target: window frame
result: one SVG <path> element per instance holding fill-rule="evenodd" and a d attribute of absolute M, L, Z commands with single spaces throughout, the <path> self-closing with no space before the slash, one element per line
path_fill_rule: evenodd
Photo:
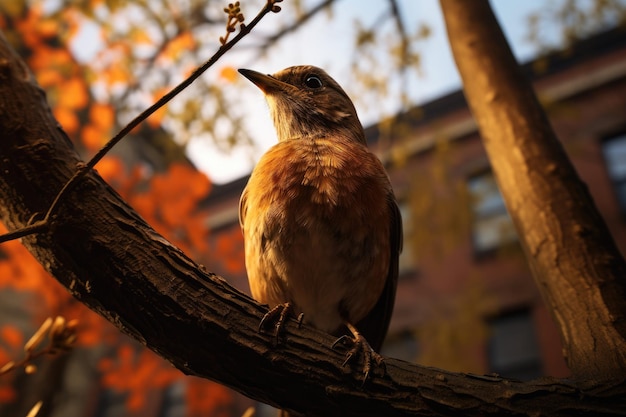
<path fill-rule="evenodd" d="M 479 257 L 484 255 L 493 253 L 502 248 L 518 244 L 519 240 L 511 218 L 508 212 L 492 171 L 491 167 L 486 167 L 473 172 L 466 176 L 466 185 L 469 198 L 469 209 L 471 218 L 470 225 L 470 237 L 472 246 L 475 256 Z M 482 178 L 493 183 L 493 190 L 486 197 L 489 202 L 483 203 L 483 208 L 478 207 L 482 203 L 476 202 L 477 192 L 473 191 L 474 185 Z M 479 235 L 481 232 L 479 227 L 482 222 L 482 227 L 491 228 L 490 232 L 493 236 L 484 238 L 487 242 L 481 244 Z"/>

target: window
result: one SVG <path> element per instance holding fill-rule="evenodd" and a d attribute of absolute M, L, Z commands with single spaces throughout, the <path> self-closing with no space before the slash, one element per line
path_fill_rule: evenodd
<path fill-rule="evenodd" d="M 506 210 L 504 202 L 498 189 L 491 171 L 487 171 L 470 177 L 468 181 L 468 187 L 473 218 L 472 223 L 472 239 L 476 253 L 482 253 L 496 249 L 499 247 L 517 241 L 517 236 L 512 222 Z"/>
<path fill-rule="evenodd" d="M 608 138 L 603 142 L 602 147 L 603 154 L 606 162 L 608 173 L 613 185 L 620 208 L 626 214 L 626 133 Z"/>
<path fill-rule="evenodd" d="M 542 364 L 534 327 L 530 313 L 528 309 L 504 315 L 492 320 L 490 324 L 491 332 L 488 356 L 490 371 L 505 377 L 523 380 L 529 380 L 542 376 Z"/>

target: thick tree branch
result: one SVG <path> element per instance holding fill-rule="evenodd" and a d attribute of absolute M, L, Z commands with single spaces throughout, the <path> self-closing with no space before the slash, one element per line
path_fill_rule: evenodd
<path fill-rule="evenodd" d="M 193 262 L 153 230 L 92 170 L 62 201 L 48 232 L 23 238 L 24 243 L 47 270 L 78 299 L 185 372 L 220 382 L 256 399 L 282 408 L 319 416 L 384 416 L 453 415 L 474 416 L 497 415 L 617 415 L 626 413 L 626 385 L 623 377 L 611 380 L 581 382 L 547 379 L 526 383 L 499 378 L 458 374 L 387 359 L 385 375 L 378 368 L 364 384 L 360 370 L 341 366 L 346 350 L 331 350 L 332 337 L 305 326 L 298 328 L 293 321 L 286 329 L 286 342 L 273 347 L 273 335 L 258 333 L 257 326 L 266 309 Z M 75 172 L 80 161 L 47 107 L 44 94 L 35 84 L 27 68 L 0 36 L 0 172 L 0 218 L 11 229 L 23 227 L 35 213 L 44 213 L 59 190 Z"/>
<path fill-rule="evenodd" d="M 512 217 L 535 279 L 560 328 L 568 364 L 574 375 L 585 378 L 614 376 L 623 376 L 626 372 L 626 265 L 588 191 L 568 159 L 535 95 L 531 84 L 521 72 L 499 27 L 487 0 L 475 0 L 470 5 L 464 0 L 441 0 L 449 38 L 470 107 L 477 121 L 483 141 L 508 210 Z"/>

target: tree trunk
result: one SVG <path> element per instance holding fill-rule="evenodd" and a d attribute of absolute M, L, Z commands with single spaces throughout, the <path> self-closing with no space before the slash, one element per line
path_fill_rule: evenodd
<path fill-rule="evenodd" d="M 626 415 L 626 385 L 623 380 L 562 381 L 547 379 L 527 383 L 499 378 L 460 374 L 410 364 L 392 359 L 386 359 L 386 371 L 378 366 L 364 383 L 359 365 L 342 366 L 348 348 L 331 349 L 333 337 L 306 326 L 298 327 L 293 320 L 287 324 L 281 345 L 274 346 L 274 335 L 257 332 L 258 324 L 266 309 L 193 262 L 146 224 L 96 173 L 91 172 L 65 196 L 49 228 L 44 232 L 23 238 L 23 242 L 48 271 L 78 299 L 185 372 L 220 382 L 253 398 L 281 408 L 314 416 L 445 416 L 568 415 Z M 44 213 L 58 191 L 77 169 L 78 159 L 69 142 L 51 115 L 42 92 L 35 84 L 25 66 L 0 36 L 0 175 L 0 218 L 11 229 L 23 227 L 34 215 Z"/>
<path fill-rule="evenodd" d="M 567 361 L 574 377 L 589 378 L 624 377 L 626 373 L 626 265 L 592 199 L 585 184 L 581 181 L 556 137 L 528 79 L 523 75 L 514 58 L 487 0 L 441 0 L 449 38 L 470 108 L 476 120 L 499 187 L 518 234 L 536 282 L 560 329 Z"/>

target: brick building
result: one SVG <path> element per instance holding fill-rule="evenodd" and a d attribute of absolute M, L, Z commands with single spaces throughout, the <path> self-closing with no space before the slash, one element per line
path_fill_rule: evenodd
<path fill-rule="evenodd" d="M 505 376 L 528 379 L 543 375 L 568 376 L 557 330 L 536 288 L 518 245 L 516 236 L 494 180 L 475 124 L 461 91 L 456 91 L 365 130 L 369 143 L 387 166 L 402 210 L 405 230 L 405 248 L 401 261 L 401 274 L 392 323 L 383 353 L 398 358 L 453 370 L 480 373 L 496 372 Z M 616 29 L 577 43 L 566 50 L 553 53 L 525 65 L 524 69 L 532 79 L 537 93 L 548 113 L 553 126 L 581 177 L 586 182 L 622 253 L 626 253 L 626 31 Z M 204 204 L 211 214 L 207 220 L 215 236 L 238 229 L 237 203 L 248 178 L 242 178 L 216 188 Z M 218 270 L 240 289 L 248 291 L 246 275 L 233 276 Z"/>

